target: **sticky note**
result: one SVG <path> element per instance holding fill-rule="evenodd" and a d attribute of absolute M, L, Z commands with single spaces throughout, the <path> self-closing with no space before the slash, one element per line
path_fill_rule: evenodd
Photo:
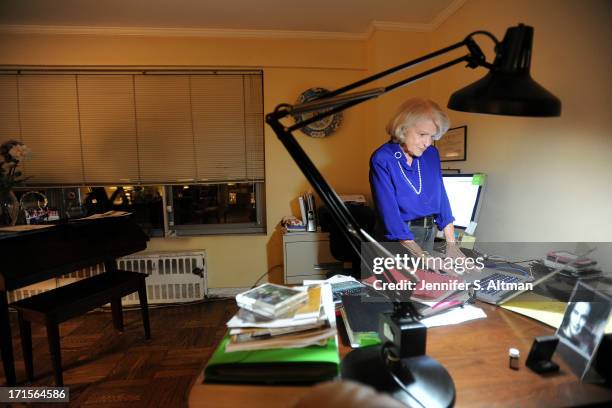
<path fill-rule="evenodd" d="M 476 238 L 477 237 L 471 236 L 466 234 L 465 236 L 464 234 L 460 242 L 460 247 L 471 249 L 473 249 L 475 244 Z"/>
<path fill-rule="evenodd" d="M 475 173 L 472 179 L 472 185 L 474 185 L 483 186 L 486 180 L 486 174 L 478 173 L 476 175 Z"/>

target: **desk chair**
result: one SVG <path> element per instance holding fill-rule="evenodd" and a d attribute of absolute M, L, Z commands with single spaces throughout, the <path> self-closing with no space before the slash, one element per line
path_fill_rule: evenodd
<path fill-rule="evenodd" d="M 340 273 L 351 276 L 357 279 L 361 279 L 361 259 L 355 252 L 333 219 L 330 212 L 325 206 L 319 209 L 319 221 L 322 231 L 329 233 L 330 250 L 333 257 L 340 261 L 351 263 L 351 270 L 335 269 L 328 273 L 328 277 Z M 371 208 L 365 205 L 361 204 L 346 203 L 347 208 L 359 224 L 368 234 L 373 235 L 376 221 L 375 211 Z"/>

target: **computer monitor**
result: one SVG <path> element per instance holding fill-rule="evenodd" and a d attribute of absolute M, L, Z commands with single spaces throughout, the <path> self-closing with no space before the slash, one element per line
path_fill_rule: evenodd
<path fill-rule="evenodd" d="M 457 228 L 467 229 L 471 221 L 476 221 L 477 219 L 479 205 L 482 189 L 482 185 L 474 179 L 474 174 L 443 174 L 443 181 L 447 195 L 449 199 L 452 212 L 455 218 L 454 225 Z"/>

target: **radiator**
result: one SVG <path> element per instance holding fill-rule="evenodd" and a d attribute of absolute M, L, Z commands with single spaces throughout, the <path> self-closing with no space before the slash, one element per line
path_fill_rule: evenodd
<path fill-rule="evenodd" d="M 202 300 L 207 294 L 206 251 L 176 252 L 164 252 L 123 257 L 117 260 L 118 268 L 124 270 L 140 272 L 149 275 L 146 280 L 148 301 L 153 304 L 178 303 Z M 135 293 L 123 298 L 124 304 L 138 304 L 138 295 Z"/>
<path fill-rule="evenodd" d="M 161 304 L 191 302 L 204 299 L 208 294 L 207 279 L 206 256 L 205 249 L 196 251 L 147 253 L 132 255 L 117 259 L 117 265 L 119 269 L 143 273 L 148 275 L 146 282 L 148 303 L 153 304 Z M 101 264 L 85 268 L 63 276 L 9 292 L 8 297 L 10 303 L 19 300 L 104 272 L 104 265 Z M 137 305 L 139 301 L 137 292 L 122 298 L 122 304 L 127 305 Z"/>

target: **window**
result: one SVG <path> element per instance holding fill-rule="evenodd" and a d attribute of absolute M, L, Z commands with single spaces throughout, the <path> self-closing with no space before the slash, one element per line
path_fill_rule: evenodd
<path fill-rule="evenodd" d="M 207 234 L 240 232 L 244 233 L 249 232 L 255 233 L 264 231 L 264 222 L 263 205 L 258 205 L 263 199 L 264 183 L 229 183 L 225 184 L 169 186 L 167 192 L 168 202 L 173 211 L 169 214 L 169 224 L 178 236 L 195 232 Z"/>
<path fill-rule="evenodd" d="M 5 72 L 0 76 L 0 134 L 8 138 L 19 139 L 30 147 L 34 156 L 22 165 L 30 187 L 50 189 L 77 186 L 85 196 L 104 190 L 108 199 L 119 190 L 132 211 L 145 212 L 145 207 L 130 196 L 145 197 L 152 190 L 159 190 L 161 199 L 153 205 L 162 209 L 162 229 L 166 234 L 173 230 L 178 234 L 264 232 L 264 165 L 262 75 L 260 71 L 210 71 L 196 70 L 185 72 L 161 70 L 137 71 L 45 71 L 23 70 L 18 73 Z M 156 218 L 152 230 L 158 230 L 159 211 L 155 209 Z M 211 208 L 217 206 L 216 217 Z"/>
<path fill-rule="evenodd" d="M 131 212 L 135 222 L 139 224 L 147 235 L 154 237 L 161 237 L 166 235 L 163 208 L 163 187 L 155 186 L 95 186 L 93 187 L 63 187 L 59 188 L 51 187 L 28 189 L 21 188 L 16 193 L 17 198 L 20 199 L 23 209 L 22 218 L 17 222 L 32 224 L 56 220 L 58 218 L 79 218 L 98 213 L 102 213 L 112 210 Z M 32 195 L 34 191 L 39 194 Z M 29 218 L 34 214 L 35 218 Z"/>

